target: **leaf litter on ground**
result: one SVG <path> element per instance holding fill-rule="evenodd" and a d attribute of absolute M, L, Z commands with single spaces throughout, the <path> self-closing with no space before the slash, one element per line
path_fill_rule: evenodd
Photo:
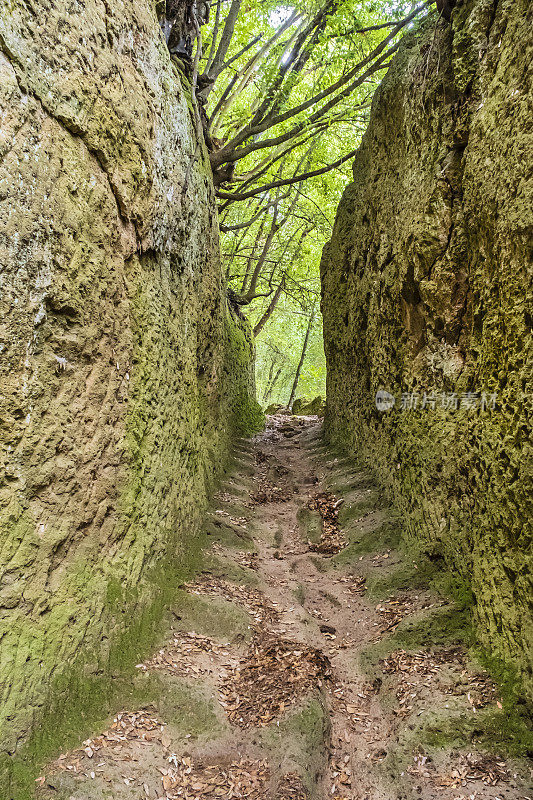
<path fill-rule="evenodd" d="M 226 660 L 230 658 L 230 644 L 216 644 L 211 638 L 192 632 L 174 631 L 170 640 L 149 660 L 136 666 L 144 672 L 160 671 L 179 676 L 186 675 L 191 673 L 200 674 L 210 671 L 210 669 L 198 663 L 198 655 L 205 654 L 218 659 Z"/>
<path fill-rule="evenodd" d="M 50 766 L 50 773 L 65 771 L 80 772 L 87 766 L 86 759 L 98 761 L 108 753 L 115 753 L 133 742 L 150 743 L 158 744 L 165 748 L 170 746 L 171 741 L 166 732 L 166 724 L 144 711 L 136 712 L 121 712 L 116 715 L 110 727 L 102 733 L 84 741 L 82 747 L 61 755 Z"/>
<path fill-rule="evenodd" d="M 199 800 L 203 798 L 243 798 L 249 800 L 264 800 L 270 778 L 270 771 L 266 761 L 241 759 L 228 765 L 220 764 L 207 765 L 195 764 L 192 758 L 187 756 L 180 758 L 172 756 L 170 760 L 173 766 L 163 772 L 161 781 L 164 794 L 157 800 Z"/>
<path fill-rule="evenodd" d="M 276 637 L 268 633 L 258 633 L 254 638 L 247 656 L 234 671 L 230 671 L 227 680 L 221 685 L 220 699 L 231 723 L 243 729 L 255 725 L 267 725 L 303 696 L 332 677 L 331 666 L 328 659 L 321 650 Z"/>
<path fill-rule="evenodd" d="M 243 606 L 256 624 L 261 625 L 265 623 L 275 623 L 279 621 L 279 612 L 267 600 L 264 594 L 260 590 L 250 587 L 234 584 L 213 576 L 204 576 L 203 578 L 194 582 L 187 584 L 185 588 L 193 594 L 220 597 Z"/>
<path fill-rule="evenodd" d="M 292 490 L 280 488 L 273 485 L 266 481 L 262 481 L 258 490 L 251 494 L 251 499 L 253 504 L 264 504 L 274 502 L 276 503 L 285 502 L 291 499 L 293 493 Z"/>
<path fill-rule="evenodd" d="M 396 697 L 399 701 L 399 708 L 394 710 L 396 715 L 402 717 L 409 715 L 424 688 L 436 690 L 448 695 L 465 696 L 473 711 L 477 710 L 497 701 L 497 686 L 487 675 L 468 672 L 466 665 L 466 654 L 462 648 L 457 646 L 432 652 L 425 651 L 410 653 L 400 649 L 393 652 L 386 658 L 379 661 L 383 672 L 390 675 L 395 674 L 399 675 Z M 453 676 L 446 682 L 443 676 L 443 669 L 446 666 Z"/>
<path fill-rule="evenodd" d="M 422 752 L 414 754 L 414 764 L 407 769 L 408 773 L 416 777 L 429 779 L 434 786 L 441 788 L 458 788 L 474 782 L 481 782 L 488 786 L 495 786 L 502 782 L 510 781 L 511 775 L 506 763 L 496 756 L 486 753 L 464 753 L 459 756 L 457 765 L 451 766 L 448 773 L 438 772 L 431 758 Z"/>
<path fill-rule="evenodd" d="M 310 551 L 330 556 L 337 554 L 346 547 L 346 542 L 342 534 L 338 521 L 338 517 L 339 509 L 343 502 L 343 499 L 337 499 L 331 492 L 316 492 L 311 498 L 308 503 L 308 509 L 317 511 L 320 515 L 322 522 L 322 531 L 319 543 L 308 542 L 308 546 Z"/>

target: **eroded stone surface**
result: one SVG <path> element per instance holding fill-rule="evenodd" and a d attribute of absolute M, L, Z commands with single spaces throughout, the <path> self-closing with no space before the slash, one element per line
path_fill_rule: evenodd
<path fill-rule="evenodd" d="M 53 699 L 61 677 L 61 694 L 76 696 L 82 682 L 117 669 L 154 635 L 153 626 L 178 575 L 191 561 L 198 521 L 208 485 L 223 459 L 230 433 L 259 421 L 253 396 L 252 347 L 248 330 L 226 303 L 218 254 L 218 232 L 210 170 L 203 147 L 196 139 L 187 79 L 168 54 L 151 1 L 4 2 L 0 17 L 0 571 L 0 751 L 10 753 L 25 740 Z M 128 621 L 129 640 L 119 639 Z"/>
<path fill-rule="evenodd" d="M 410 537 L 444 554 L 473 590 L 479 635 L 490 652 L 517 668 L 532 696 L 531 539 L 529 489 L 531 477 L 531 319 L 527 301 L 531 299 L 532 161 L 531 111 L 532 11 L 530 3 L 468 0 L 455 8 L 450 25 L 432 15 L 418 29 L 405 38 L 374 100 L 369 127 L 354 163 L 354 181 L 346 189 L 322 264 L 324 326 L 328 372 L 327 430 L 341 444 L 347 441 L 370 462 L 404 514 Z M 396 396 L 395 409 L 379 412 L 374 401 L 380 388 Z M 487 409 L 468 407 L 467 393 L 487 394 Z M 401 392 L 418 394 L 417 410 L 401 410 Z M 442 408 L 443 393 L 451 407 Z"/>

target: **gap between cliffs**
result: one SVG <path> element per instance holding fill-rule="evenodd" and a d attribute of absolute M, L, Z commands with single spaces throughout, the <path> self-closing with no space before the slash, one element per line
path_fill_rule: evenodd
<path fill-rule="evenodd" d="M 317 417 L 268 417 L 267 430 L 250 441 L 240 440 L 234 469 L 216 497 L 204 526 L 205 561 L 192 582 L 179 588 L 169 630 L 161 630 L 161 647 L 137 667 L 128 700 L 98 727 L 88 730 L 44 768 L 35 783 L 39 800 L 141 800 L 232 798 L 283 800 L 404 800 L 411 798 L 450 800 L 527 800 L 528 766 L 520 758 L 520 725 L 506 717 L 504 694 L 473 656 L 467 611 L 459 598 L 451 599 L 442 563 L 406 554 L 400 544 L 401 524 L 367 471 L 355 461 L 326 449 Z"/>

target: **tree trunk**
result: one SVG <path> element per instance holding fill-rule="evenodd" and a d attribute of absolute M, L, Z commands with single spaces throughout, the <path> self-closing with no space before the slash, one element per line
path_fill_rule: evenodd
<path fill-rule="evenodd" d="M 273 312 L 276 306 L 285 284 L 285 276 L 283 276 L 278 286 L 272 299 L 264 313 L 253 329 L 254 336 L 257 336 L 261 331 Z"/>
<path fill-rule="evenodd" d="M 265 392 L 263 398 L 263 402 L 266 404 L 271 395 L 274 388 L 281 374 L 283 367 L 279 367 L 270 384 Z"/>
<path fill-rule="evenodd" d="M 263 266 L 273 241 L 278 231 L 287 219 L 286 216 L 281 223 L 277 223 L 278 209 L 277 205 L 275 205 L 271 225 L 264 244 L 251 276 L 247 291 L 243 294 L 243 298 L 247 303 L 254 299 L 258 281 Z"/>
<path fill-rule="evenodd" d="M 272 358 L 270 365 L 269 373 L 268 376 L 263 393 L 263 402 L 265 398 L 273 375 L 275 364 L 274 358 L 273 360 Z"/>
<path fill-rule="evenodd" d="M 312 311 L 309 320 L 302 348 L 301 356 L 298 365 L 291 391 L 290 397 L 288 403 L 288 407 L 291 408 L 294 400 L 300 376 L 301 371 L 304 361 L 314 318 L 314 311 Z"/>
<path fill-rule="evenodd" d="M 250 274 L 252 270 L 252 262 L 261 239 L 267 217 L 264 215 L 258 230 L 251 253 L 248 259 L 245 273 L 241 287 L 241 294 L 245 293 Z M 242 242 L 246 235 L 246 230 L 239 240 Z"/>

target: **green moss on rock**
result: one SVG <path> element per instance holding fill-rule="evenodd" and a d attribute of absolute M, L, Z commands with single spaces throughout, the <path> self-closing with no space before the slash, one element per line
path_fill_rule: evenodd
<path fill-rule="evenodd" d="M 321 265 L 327 381 L 326 431 L 331 442 L 348 449 L 369 466 L 401 514 L 407 547 L 443 558 L 471 595 L 478 634 L 486 648 L 519 673 L 524 695 L 533 700 L 533 620 L 531 612 L 531 433 L 527 398 L 533 394 L 530 338 L 531 318 L 525 310 L 532 282 L 530 240 L 533 200 L 526 164 L 533 157 L 526 97 L 530 89 L 532 7 L 526 0 L 496 5 L 479 0 L 467 0 L 454 10 L 451 25 L 432 14 L 404 38 L 374 98 L 370 122 L 353 165 L 353 178 L 339 206 L 332 238 L 325 248 Z M 395 396 L 395 407 L 385 412 L 376 407 L 376 392 L 384 389 Z M 481 409 L 481 395 L 495 400 Z M 443 408 L 442 397 L 452 399 L 451 407 Z M 477 409 L 467 399 L 477 395 Z"/>
<path fill-rule="evenodd" d="M 197 141 L 184 77 L 172 63 L 150 1 L 104 6 L 89 0 L 79 12 L 59 2 L 28 16 L 24 3 L 14 0 L 0 19 L 0 107 L 5 142 L 0 144 L 0 185 L 11 201 L 0 206 L 0 233 L 7 245 L 0 255 L 3 289 L 0 298 L 0 674 L 0 796 L 22 800 L 19 776 L 66 742 L 75 726 L 79 736 L 99 709 L 114 706 L 114 684 L 126 686 L 136 662 L 157 642 L 179 585 L 199 565 L 200 526 L 207 499 L 226 465 L 232 438 L 260 428 L 263 418 L 255 399 L 252 335 L 246 321 L 228 304 L 220 262 L 215 202 L 207 153 Z M 115 47 L 116 41 L 135 42 L 135 47 Z"/>

